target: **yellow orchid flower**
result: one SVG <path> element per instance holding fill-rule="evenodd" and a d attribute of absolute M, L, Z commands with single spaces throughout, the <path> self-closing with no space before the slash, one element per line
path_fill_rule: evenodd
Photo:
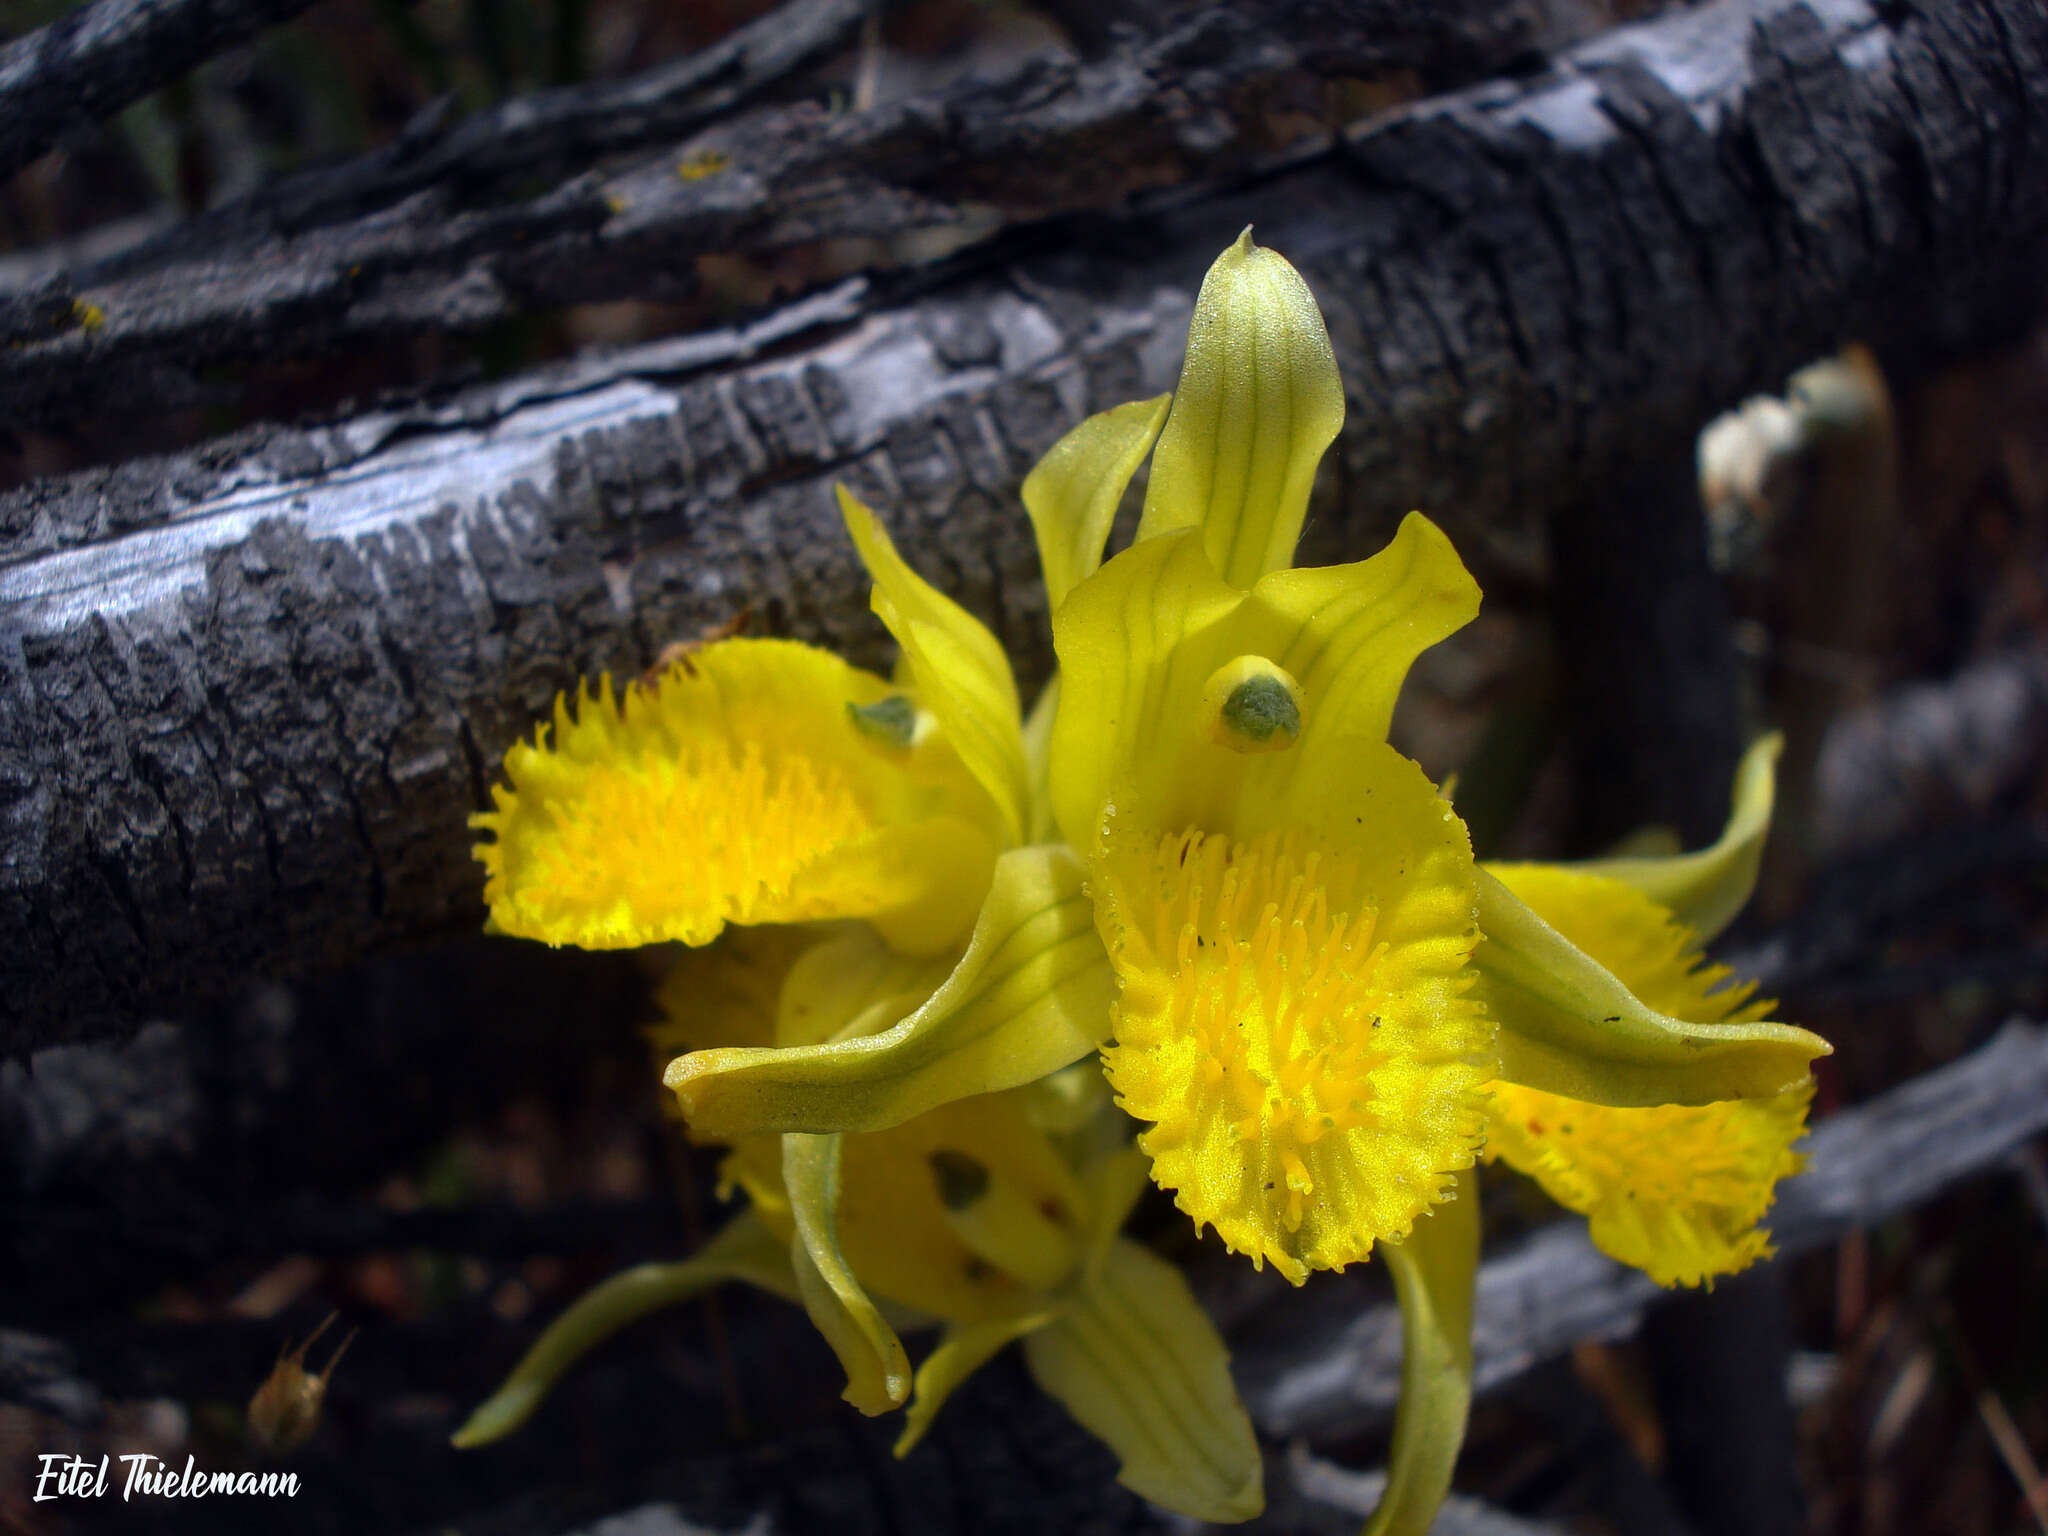
<path fill-rule="evenodd" d="M 800 1301 L 848 1370 L 847 1398 L 868 1414 L 908 1405 L 899 1455 L 911 1450 L 957 1383 L 1015 1339 L 1036 1379 L 1118 1454 L 1122 1481 L 1157 1503 L 1204 1520 L 1243 1521 L 1263 1507 L 1261 1458 L 1219 1339 L 1176 1270 L 1117 1233 L 1145 1178 L 1108 1098 L 1061 1139 L 1072 1167 L 1026 1113 L 1027 1095 L 1058 1097 L 1056 1070 L 1094 1051 L 1115 985 L 1082 891 L 1083 863 L 1061 845 L 1015 846 L 1028 825 L 1045 826 L 1042 716 L 1033 760 L 1007 660 L 988 630 L 905 566 L 871 512 L 841 491 L 847 528 L 875 581 L 874 607 L 903 649 L 893 683 L 793 642 L 719 640 L 616 698 L 607 680 L 510 753 L 492 811 L 475 816 L 493 929 L 552 942 L 611 948 L 677 939 L 690 946 L 661 987 L 664 1022 L 650 1031 L 661 1058 L 712 1076 L 721 1092 L 688 1126 L 697 1141 L 734 1143 L 724 1174 L 750 1206 L 688 1261 L 634 1267 L 593 1289 L 561 1316 L 456 1435 L 458 1446 L 484 1445 L 518 1429 L 574 1361 L 632 1320 L 733 1279 Z M 802 1114 L 844 1117 L 852 1134 L 779 1133 L 755 1106 L 780 1094 Z M 1126 480 L 1157 432 L 1164 404 L 1114 415 Z M 946 1330 L 915 1374 L 883 1306 Z M 1096 459 L 1042 465 L 1028 495 L 1062 494 Z M 780 1067 L 800 1058 L 811 1081 L 786 1082 Z"/>
<path fill-rule="evenodd" d="M 1157 1182 L 1232 1247 L 1294 1279 L 1384 1253 L 1404 1307 L 1404 1394 L 1388 1494 L 1368 1531 L 1423 1532 L 1447 1488 L 1469 1396 L 1471 1300 L 1479 1233 L 1469 1171 L 1488 1146 L 1591 1214 L 1600 1238 L 1662 1278 L 1704 1278 L 1761 1251 L 1752 1230 L 1795 1132 L 1787 1115 L 1825 1043 L 1718 989 L 1676 922 L 1709 933 L 1745 900 L 1769 800 L 1742 799 L 1729 838 L 1703 854 L 1569 870 L 1475 865 L 1463 824 L 1418 767 L 1385 741 L 1396 695 L 1414 657 L 1473 617 L 1480 594 L 1442 533 L 1413 513 L 1378 556 L 1338 568 L 1291 568 L 1317 464 L 1342 423 L 1343 395 L 1322 317 L 1297 272 L 1244 235 L 1212 267 L 1198 299 L 1178 393 L 1090 418 L 1055 446 L 1022 489 L 1041 549 L 1061 671 L 1026 720 L 994 637 L 906 568 L 868 511 L 842 490 L 842 512 L 876 583 L 874 607 L 904 648 L 900 701 L 873 678 L 768 723 L 762 762 L 803 761 L 799 815 L 764 807 L 758 859 L 738 823 L 713 822 L 716 877 L 683 887 L 723 923 L 850 919 L 879 981 L 819 1013 L 832 1027 L 679 1038 L 664 1079 L 698 1138 L 780 1149 L 803 1296 L 857 1381 L 880 1336 L 858 1307 L 862 1259 L 829 1260 L 846 1212 L 827 1197 L 850 1146 L 904 1134 L 958 1101 L 995 1102 L 1097 1051 Z M 543 798 L 525 852 L 490 866 L 497 925 L 560 941 L 566 929 L 513 923 L 554 899 L 522 886 L 604 809 L 554 813 Z M 677 723 L 690 805 L 711 806 L 728 778 L 756 795 L 739 708 L 729 705 L 715 752 Z M 964 948 L 965 839 L 919 876 L 901 853 L 934 828 L 977 828 L 994 854 Z M 604 934 L 638 923 L 701 944 L 717 927 L 699 916 L 661 928 L 659 881 L 614 916 L 601 873 L 576 890 Z M 821 744 L 827 719 L 867 730 L 888 710 L 898 721 L 899 776 Z M 1151 451 L 1151 477 L 1136 544 L 1104 562 L 1102 546 L 1130 478 Z M 546 772 L 522 759 L 490 825 L 504 846 L 521 827 L 522 776 L 552 789 Z M 827 770 L 865 792 L 844 831 L 813 808 Z M 1549 1118 L 1567 1100 L 1601 1133 L 1558 1152 Z M 1661 1134 L 1680 1136 L 1693 1163 L 1651 1177 Z M 561 868 L 601 869 L 598 834 Z M 764 1161 L 750 1185 L 763 1212 L 777 1199 Z M 1691 1168 L 1726 1163 L 1713 1191 L 1688 1186 Z M 780 842 L 778 828 L 802 821 L 829 831 Z M 1617 1179 L 1610 1149 L 1627 1144 L 1637 1167 Z M 776 995 L 804 997 L 797 960 Z"/>

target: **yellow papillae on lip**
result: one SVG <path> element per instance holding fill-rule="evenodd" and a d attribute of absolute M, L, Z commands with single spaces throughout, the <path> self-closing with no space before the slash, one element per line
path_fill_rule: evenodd
<path fill-rule="evenodd" d="M 1401 1236 L 1473 1158 L 1482 1131 L 1492 1029 L 1465 993 L 1462 963 L 1472 946 L 1469 874 L 1451 847 L 1387 849 L 1363 833 L 1352 845 L 1311 830 L 1284 826 L 1242 841 L 1189 828 L 1147 841 L 1110 837 L 1102 860 L 1104 932 L 1123 983 L 1106 1067 L 1124 1109 L 1154 1126 L 1140 1138 L 1157 1180 L 1198 1223 L 1213 1224 L 1228 1245 L 1300 1282 L 1310 1268 L 1337 1268 L 1366 1257 L 1377 1239 Z M 1397 776 L 1367 775 L 1377 791 L 1398 794 Z"/>
<path fill-rule="evenodd" d="M 1813 1090 L 1811 1079 L 1772 1096 L 1698 1105 L 1618 1109 L 1518 1085 L 1497 1082 L 1487 1152 L 1537 1180 L 1557 1202 L 1587 1215 L 1591 1236 L 1602 1250 L 1645 1271 L 1661 1284 L 1701 1284 L 1772 1253 L 1769 1232 L 1759 1228 L 1780 1180 L 1797 1172 L 1803 1160 L 1791 1149 L 1803 1133 Z M 1555 866 L 1498 865 L 1491 871 L 1552 926 L 1609 969 L 1649 1006 L 1679 1019 L 1707 1024 L 1764 1019 L 1771 1009 L 1721 966 L 1701 960 L 1695 936 L 1660 905 L 1617 879 Z"/>
<path fill-rule="evenodd" d="M 1756 1225 L 1772 1204 L 1776 1182 L 1797 1172 L 1804 1161 L 1790 1148 L 1802 1134 L 1813 1090 L 1810 1082 L 1767 1099 L 1635 1109 L 1596 1106 L 1513 1085 L 1499 1084 L 1488 1150 L 1537 1180 L 1558 1203 L 1587 1214 L 1591 1233 L 1600 1249 L 1643 1270 L 1663 1285 L 1696 1285 L 1742 1269 L 1773 1252 L 1769 1232 Z"/>
<path fill-rule="evenodd" d="M 634 685 L 616 699 L 607 678 L 572 707 L 558 698 L 553 724 L 506 754 L 508 788 L 494 787 L 495 809 L 472 820 L 496 839 L 478 844 L 492 919 L 499 931 L 590 948 L 629 947 L 670 940 L 706 945 L 727 925 L 866 916 L 906 950 L 929 951 L 952 941 L 971 918 L 995 855 L 992 808 L 950 748 L 927 729 L 899 742 L 853 715 L 891 696 L 887 682 L 814 648 L 785 641 L 731 640 L 703 648 L 648 686 Z"/>

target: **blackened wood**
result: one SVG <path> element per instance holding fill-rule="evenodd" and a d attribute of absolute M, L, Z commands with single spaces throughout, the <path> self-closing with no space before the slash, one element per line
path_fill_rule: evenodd
<path fill-rule="evenodd" d="M 1552 605 L 1566 712 L 1563 731 L 1576 769 L 1578 838 L 1581 851 L 1599 851 L 1644 825 L 1672 826 L 1689 848 L 1710 844 L 1726 818 L 1730 785 L 1741 750 L 1735 649 L 1726 595 L 1708 560 L 1692 454 L 1681 451 L 1631 466 L 1582 502 L 1563 504 L 1551 519 Z"/>
<path fill-rule="evenodd" d="M 4 179 L 45 152 L 69 129 L 103 119 L 178 77 L 200 63 L 305 10 L 312 0 L 98 0 L 0 47 L 0 179 Z"/>
<path fill-rule="evenodd" d="M 1422 73 L 1450 84 L 1481 78 L 1558 35 L 1536 0 L 1355 0 L 1316 6 L 1316 26 L 1297 27 L 1298 0 L 1203 7 L 1156 37 L 1133 36 L 1090 63 L 1058 50 L 1029 54 L 989 76 L 853 113 L 810 102 L 733 117 L 719 115 L 851 35 L 863 0 L 795 0 L 710 49 L 632 80 L 542 92 L 450 128 L 429 112 L 393 145 L 344 165 L 305 172 L 94 266 L 50 273 L 0 307 L 0 418 L 53 425 L 88 414 L 208 399 L 205 369 L 231 360 L 304 354 L 325 345 L 412 331 L 473 330 L 531 307 L 628 298 L 675 300 L 690 295 L 698 256 L 760 254 L 837 237 L 886 239 L 941 225 L 996 226 L 1053 212 L 1113 206 L 1137 189 L 1240 172 L 1258 158 L 1271 112 L 1322 115 L 1318 69 Z M 666 139 L 663 148 L 592 168 L 591 159 Z"/>
<path fill-rule="evenodd" d="M 1485 86 L 1399 114 L 1288 173 L 1137 218 L 1069 224 L 1049 256 L 1021 247 L 912 296 L 851 283 L 745 327 L 676 339 L 317 429 L 258 429 L 197 451 L 38 484 L 0 501 L 0 1050 L 104 1031 L 256 972 L 302 972 L 480 920 L 467 828 L 504 748 L 580 676 L 638 671 L 664 643 L 755 608 L 765 627 L 884 659 L 864 585 L 831 511 L 830 482 L 847 478 L 885 510 L 913 561 L 992 622 L 1030 678 L 1047 666 L 1043 605 L 1014 488 L 1033 459 L 1084 412 L 1171 387 L 1199 273 L 1246 222 L 1301 265 L 1327 308 L 1352 412 L 1310 530 L 1307 558 L 1366 553 L 1411 506 L 1437 513 L 1484 575 L 1496 544 L 1540 545 L 1543 520 L 1636 462 L 1670 462 L 1710 413 L 1854 334 L 1922 353 L 2010 332 L 2048 262 L 2048 11 L 2026 0 L 1936 0 L 1912 10 L 1720 0 L 1586 45 L 1552 75 Z"/>
<path fill-rule="evenodd" d="M 1795 1536 L 1806 1528 L 1806 1506 L 1796 1464 L 1797 1426 L 1786 1388 L 1793 1326 L 1781 1275 L 1767 1266 L 1721 1281 L 1714 1290 L 1679 1294 L 1648 1311 L 1642 1328 L 1666 1449 L 1665 1476 L 1699 1536 Z"/>

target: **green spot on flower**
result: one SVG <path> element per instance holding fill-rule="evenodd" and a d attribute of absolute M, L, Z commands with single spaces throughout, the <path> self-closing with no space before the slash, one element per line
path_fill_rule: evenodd
<path fill-rule="evenodd" d="M 1278 732 L 1290 743 L 1299 736 L 1301 720 L 1299 707 L 1285 685 L 1276 677 L 1258 676 L 1239 684 L 1227 698 L 1222 711 L 1223 722 L 1233 733 L 1255 743 L 1268 744 Z"/>
<path fill-rule="evenodd" d="M 986 1166 L 969 1156 L 947 1149 L 940 1149 L 930 1154 L 929 1160 L 942 1204 L 950 1211 L 959 1212 L 981 1200 L 988 1191 L 990 1176 Z"/>
<path fill-rule="evenodd" d="M 895 748 L 908 748 L 913 742 L 916 724 L 916 708 L 906 695 L 893 694 L 866 706 L 847 703 L 847 711 L 856 728 L 869 737 Z"/>

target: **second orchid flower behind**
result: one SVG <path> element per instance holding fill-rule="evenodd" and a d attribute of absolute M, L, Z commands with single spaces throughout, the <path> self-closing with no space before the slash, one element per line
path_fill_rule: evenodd
<path fill-rule="evenodd" d="M 1796 1160 L 1819 1038 L 1777 1022 L 1698 952 L 1746 900 L 1770 815 L 1772 742 L 1746 757 L 1725 837 L 1695 855 L 1572 866 L 1478 865 L 1451 805 L 1385 736 L 1413 658 L 1475 615 L 1480 594 L 1443 534 L 1412 514 L 1383 552 L 1357 564 L 1298 570 L 1291 563 L 1318 463 L 1343 421 L 1343 394 L 1323 320 L 1297 272 L 1246 234 L 1214 263 L 1198 298 L 1178 393 L 1090 417 L 1056 445 L 1023 486 L 1042 557 L 1060 672 L 1026 718 L 1003 651 L 986 628 L 908 569 L 871 513 L 842 488 L 842 511 L 902 660 L 890 682 L 791 642 L 722 640 L 617 702 L 606 686 L 512 754 L 480 847 L 494 927 L 558 944 L 724 943 L 685 956 L 665 992 L 666 1081 L 693 1138 L 733 1146 L 726 1169 L 751 1205 L 697 1260 L 627 1272 L 570 1309 L 458 1439 L 477 1444 L 517 1426 L 568 1362 L 629 1319 L 721 1278 L 745 1278 L 800 1299 L 848 1369 L 848 1397 L 868 1413 L 909 1402 L 913 1440 L 952 1385 L 1015 1337 L 1039 1380 L 1119 1454 L 1126 1482 L 1162 1505 L 1215 1521 L 1259 1510 L 1259 1455 L 1218 1339 L 1174 1270 L 1116 1233 L 1147 1171 L 1197 1223 L 1291 1280 L 1384 1254 L 1403 1306 L 1406 1357 L 1388 1493 L 1368 1530 L 1423 1533 L 1448 1487 L 1469 1399 L 1471 1304 L 1479 1243 L 1473 1163 L 1499 1157 L 1590 1218 L 1596 1243 L 1668 1284 L 1706 1282 L 1769 1251 L 1757 1222 Z M 916 1377 L 876 1297 L 946 1324 Z M 1104 562 L 1109 524 L 1148 453 L 1149 486 L 1135 544 Z"/>

